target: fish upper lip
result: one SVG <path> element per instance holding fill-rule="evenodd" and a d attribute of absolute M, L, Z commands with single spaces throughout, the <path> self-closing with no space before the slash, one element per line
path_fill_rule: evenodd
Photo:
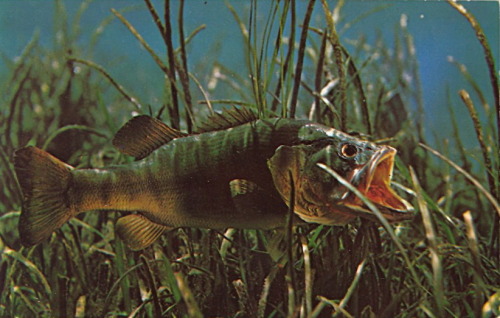
<path fill-rule="evenodd" d="M 368 163 L 364 166 L 353 171 L 350 182 L 371 201 L 376 204 L 383 215 L 390 221 L 399 221 L 408 219 L 412 217 L 412 213 L 406 213 L 412 211 L 413 207 L 398 195 L 390 186 L 395 158 L 397 150 L 389 146 L 384 146 L 377 151 Z M 344 196 L 345 200 L 344 204 L 362 212 L 371 212 L 364 205 L 358 197 L 348 191 Z"/>

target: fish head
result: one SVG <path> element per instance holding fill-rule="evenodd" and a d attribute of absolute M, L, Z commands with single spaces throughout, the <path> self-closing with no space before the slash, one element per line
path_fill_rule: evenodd
<path fill-rule="evenodd" d="M 332 169 L 358 189 L 364 196 L 374 203 L 388 221 L 395 222 L 406 220 L 412 218 L 412 207 L 391 188 L 391 182 L 396 150 L 390 146 L 378 145 L 368 141 L 362 140 L 332 128 L 313 123 L 302 126 L 298 133 L 298 142 L 293 145 L 282 145 L 277 148 L 274 154 L 267 162 L 276 188 L 287 205 L 290 206 L 292 199 L 294 211 L 303 219 L 308 222 L 335 225 L 348 223 L 358 216 L 376 220 L 376 215 L 358 197 L 342 184 L 331 174 L 321 168 L 318 164 L 324 164 Z"/>

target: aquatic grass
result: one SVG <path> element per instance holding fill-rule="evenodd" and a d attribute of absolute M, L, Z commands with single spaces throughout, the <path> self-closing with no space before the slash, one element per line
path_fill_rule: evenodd
<path fill-rule="evenodd" d="M 357 188 L 352 185 L 345 179 L 339 174 L 331 168 L 324 164 L 318 162 L 318 166 L 330 174 L 359 198 L 373 213 L 378 219 L 393 241 L 401 253 L 409 271 L 410 271 L 414 280 L 416 286 L 423 290 L 425 290 L 424 286 L 421 285 L 420 281 L 412 263 L 407 253 L 400 240 L 387 220 L 382 214 L 377 207 L 360 192 Z"/>
<path fill-rule="evenodd" d="M 442 317 L 444 314 L 445 299 L 443 291 L 443 280 L 442 278 L 443 274 L 442 263 L 438 248 L 438 239 L 433 219 L 422 193 L 422 189 L 420 188 L 420 184 L 413 168 L 410 165 L 410 172 L 414 188 L 417 195 L 417 200 L 420 212 L 421 212 L 424 227 L 427 240 L 429 243 L 429 251 L 432 270 L 432 277 L 433 295 L 434 297 L 436 310 L 435 311 L 437 316 Z"/>
<path fill-rule="evenodd" d="M 298 101 L 298 94 L 300 86 L 300 80 L 302 75 L 304 59 L 307 38 L 309 29 L 308 29 L 312 14 L 313 8 L 314 8 L 315 0 L 309 0 L 302 25 L 302 31 L 300 36 L 299 49 L 297 53 L 297 60 L 295 68 L 294 77 L 293 87 L 292 92 L 290 103 L 290 109 L 286 117 L 295 118 L 296 109 Z"/>
<path fill-rule="evenodd" d="M 497 144 L 500 145 L 500 88 L 497 71 L 495 65 L 495 61 L 487 39 L 481 26 L 471 13 L 462 5 L 456 2 L 451 0 L 447 0 L 447 2 L 466 18 L 474 30 L 477 38 L 481 45 L 483 49 L 485 58 L 488 68 L 489 72 L 490 80 L 492 87 L 493 94 L 496 107 L 497 129 L 498 138 L 497 140 Z"/>
<path fill-rule="evenodd" d="M 347 128 L 373 134 L 372 139 L 390 143 L 400 150 L 393 179 L 414 203 L 418 213 L 412 222 L 378 228 L 373 223 L 357 221 L 347 226 L 335 227 L 312 224 L 289 229 L 286 239 L 273 239 L 268 231 L 234 230 L 225 234 L 205 229 L 183 229 L 167 232 L 158 244 L 139 252 L 130 252 L 114 234 L 113 225 L 119 214 L 88 213 L 64 226 L 47 243 L 28 249 L 20 247 L 15 227 L 20 208 L 20 195 L 10 162 L 13 150 L 28 143 L 51 148 L 64 144 L 55 137 L 70 131 L 85 138 L 71 155 L 70 163 L 84 167 L 98 167 L 132 160 L 116 153 L 108 141 L 126 117 L 116 116 L 108 106 L 131 101 L 118 90 L 122 81 L 101 65 L 103 72 L 91 66 L 82 68 L 83 76 L 71 74 L 66 67 L 84 61 L 93 63 L 91 48 L 81 49 L 74 42 L 78 37 L 78 19 L 72 20 L 65 13 L 59 16 L 58 28 L 76 20 L 65 36 L 50 49 L 42 49 L 34 35 L 19 62 L 12 62 L 9 82 L 2 86 L 0 118 L 0 170 L 6 191 L 0 194 L 0 247 L 11 254 L 0 259 L 0 316 L 154 316 L 235 316 L 282 317 L 296 315 L 316 317 L 343 315 L 347 317 L 372 316 L 386 317 L 469 316 L 490 313 L 500 277 L 494 247 L 486 238 L 494 236 L 492 206 L 499 214 L 498 199 L 487 185 L 487 173 L 494 172 L 498 159 L 492 126 L 480 122 L 492 169 L 487 168 L 484 156 L 478 155 L 472 170 L 468 150 L 464 150 L 458 163 L 452 161 L 454 153 L 446 142 L 439 142 L 437 160 L 428 146 L 417 147 L 423 141 L 416 132 L 410 114 L 401 122 L 390 116 L 418 98 L 418 67 L 410 60 L 416 57 L 402 24 L 397 31 L 396 51 L 379 38 L 374 46 L 362 39 L 344 39 L 342 31 L 357 21 L 343 21 L 342 3 L 326 14 L 318 0 L 314 12 L 324 18 L 324 26 L 311 19 L 304 44 L 300 41 L 306 14 L 297 10 L 295 1 L 275 2 L 258 29 L 258 2 L 251 3 L 251 19 L 242 19 L 247 13 L 234 10 L 249 38 L 246 53 L 255 55 L 248 70 L 232 71 L 219 62 L 212 67 L 196 68 L 189 59 L 189 42 L 196 41 L 203 24 L 186 36 L 182 34 L 182 5 L 176 18 L 171 8 L 155 16 L 147 1 L 143 4 L 160 31 L 157 36 L 164 37 L 162 17 L 170 16 L 171 37 L 181 39 L 172 52 L 154 53 L 167 68 L 173 60 L 180 111 L 184 110 L 185 121 L 179 123 L 188 131 L 205 117 L 204 113 L 217 111 L 218 105 L 235 103 L 243 107 L 259 107 L 262 116 L 291 112 L 293 87 L 298 75 L 295 62 L 301 48 L 304 52 L 300 88 L 307 92 L 297 94 L 295 115 L 314 114 L 316 120 L 328 124 L 335 123 L 339 94 L 346 95 Z M 94 116 L 90 122 L 61 124 L 59 120 L 68 96 L 68 83 L 85 88 L 87 104 L 76 104 Z M 223 75 L 218 80 L 239 97 L 239 101 L 214 95 L 208 81 L 215 78 L 215 69 Z M 326 15 L 334 21 L 344 62 L 337 65 Z M 171 96 L 166 92 L 161 106 L 153 105 L 150 112 L 171 120 L 169 112 L 161 113 L 160 107 L 171 104 Z M 117 16 L 111 14 L 94 30 L 93 44 Z M 345 69 L 346 87 L 337 86 L 339 68 Z M 402 83 L 404 71 L 416 81 Z M 254 82 L 245 79 L 249 75 L 259 75 Z M 192 102 L 192 113 L 187 109 L 189 94 Z M 140 110 L 127 102 L 122 107 Z M 168 78 L 165 82 L 165 91 L 173 82 Z M 70 57 L 62 47 L 73 49 Z M 56 60 L 61 68 L 49 67 Z M 187 91 L 190 84 L 200 90 Z M 84 98 L 75 90 L 76 100 Z M 86 131 L 99 132 L 104 138 Z M 41 91 L 32 87 L 49 87 Z M 451 136 L 461 142 L 459 134 Z M 478 88 L 471 90 L 480 97 Z M 11 127 L 6 131 L 7 119 Z"/>
<path fill-rule="evenodd" d="M 451 160 L 440 153 L 434 149 L 424 144 L 420 144 L 420 146 L 433 154 L 454 168 L 469 180 L 480 192 L 480 193 L 486 197 L 493 207 L 497 215 L 500 215 L 500 206 L 498 202 L 494 196 L 473 176 Z"/>
<path fill-rule="evenodd" d="M 329 8 L 328 4 L 326 0 L 322 0 L 322 4 L 325 15 L 326 20 L 328 27 L 328 38 L 333 48 L 334 55 L 337 68 L 339 85 L 340 123 L 339 127 L 341 131 L 346 131 L 347 119 L 347 110 L 346 106 L 347 100 L 346 91 L 347 93 L 346 80 L 345 67 L 344 62 L 343 51 L 336 29 L 336 24 L 333 16 Z M 338 6 L 342 6 L 342 1 L 340 1 Z"/>
<path fill-rule="evenodd" d="M 83 64 L 92 68 L 96 70 L 102 74 L 121 94 L 124 98 L 135 106 L 139 111 L 142 107 L 141 104 L 137 97 L 134 97 L 121 85 L 101 66 L 91 61 L 73 57 L 71 57 L 67 60 L 74 62 Z"/>

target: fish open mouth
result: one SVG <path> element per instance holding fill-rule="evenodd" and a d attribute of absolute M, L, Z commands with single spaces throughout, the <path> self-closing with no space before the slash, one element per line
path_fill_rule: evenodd
<path fill-rule="evenodd" d="M 388 146 L 383 146 L 366 165 L 354 171 L 350 181 L 357 189 L 378 207 L 380 211 L 388 221 L 395 222 L 411 219 L 413 207 L 406 201 L 399 196 L 391 187 L 391 182 L 395 157 L 397 151 L 393 148 Z M 359 197 L 350 192 L 343 203 L 344 205 L 357 211 L 362 212 L 363 216 L 374 216 L 372 211 L 365 206 Z"/>

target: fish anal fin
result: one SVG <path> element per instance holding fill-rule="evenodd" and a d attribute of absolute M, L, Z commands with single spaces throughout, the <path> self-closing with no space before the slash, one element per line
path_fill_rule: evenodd
<path fill-rule="evenodd" d="M 223 110 L 222 113 L 215 113 L 207 117 L 205 121 L 198 126 L 197 133 L 201 133 L 205 132 L 222 130 L 234 127 L 254 121 L 258 119 L 257 115 L 251 108 L 247 107 L 238 108 L 233 106 L 232 108 Z"/>
<path fill-rule="evenodd" d="M 135 214 L 131 214 L 118 219 L 116 226 L 116 231 L 118 235 L 125 243 L 129 248 L 135 251 L 143 249 L 154 243 L 165 231 L 171 228 L 151 221 L 147 218 L 141 215 Z"/>
<path fill-rule="evenodd" d="M 137 159 L 141 159 L 147 156 L 152 152 L 163 145 L 176 138 L 183 137 L 187 135 L 170 127 L 158 119 L 145 115 L 141 115 L 133 118 L 126 123 L 116 134 L 112 143 L 120 152 L 134 157 Z"/>

